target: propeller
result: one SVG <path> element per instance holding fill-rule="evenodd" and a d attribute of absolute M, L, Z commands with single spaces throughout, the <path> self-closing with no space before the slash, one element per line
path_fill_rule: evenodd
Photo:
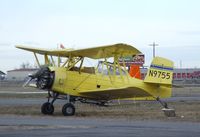
<path fill-rule="evenodd" d="M 30 83 L 32 80 L 36 80 L 36 87 L 40 89 L 50 89 L 52 86 L 54 79 L 54 72 L 51 72 L 47 66 L 44 66 L 40 68 L 36 73 L 32 74 L 29 75 L 29 79 L 23 84 L 23 87 L 25 87 L 30 84 Z"/>
<path fill-rule="evenodd" d="M 28 84 L 29 86 L 29 84 L 32 80 L 33 79 L 29 74 L 28 79 L 23 85 L 23 87 L 26 87 Z"/>

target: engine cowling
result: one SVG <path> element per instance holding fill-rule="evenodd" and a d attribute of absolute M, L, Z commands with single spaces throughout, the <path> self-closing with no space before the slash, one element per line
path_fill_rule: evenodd
<path fill-rule="evenodd" d="M 54 81 L 54 73 L 53 71 L 52 73 L 48 67 L 45 67 L 41 68 L 35 73 L 34 78 L 36 78 L 36 84 L 37 88 L 45 90 L 47 90 L 51 89 L 52 86 Z"/>

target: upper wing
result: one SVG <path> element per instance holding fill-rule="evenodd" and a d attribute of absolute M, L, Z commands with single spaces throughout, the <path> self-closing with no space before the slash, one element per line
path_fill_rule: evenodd
<path fill-rule="evenodd" d="M 21 46 L 20 45 L 16 46 L 18 48 L 29 51 L 40 54 L 45 55 L 45 54 L 50 55 L 64 57 L 70 57 L 68 56 L 75 57 L 86 57 L 94 59 L 98 59 L 108 57 L 112 57 L 115 55 L 121 55 L 125 56 L 129 55 L 133 55 L 141 53 L 139 50 L 129 45 L 121 43 L 120 43 L 118 44 L 117 44 L 105 46 L 90 48 L 75 50 L 63 49 L 49 50 L 37 48 L 33 48 L 29 47 Z"/>

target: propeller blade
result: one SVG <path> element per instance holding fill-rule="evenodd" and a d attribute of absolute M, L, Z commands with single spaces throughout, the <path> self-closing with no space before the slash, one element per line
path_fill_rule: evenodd
<path fill-rule="evenodd" d="M 30 83 L 33 78 L 32 77 L 28 77 L 30 78 L 23 84 L 23 87 L 25 87 Z"/>

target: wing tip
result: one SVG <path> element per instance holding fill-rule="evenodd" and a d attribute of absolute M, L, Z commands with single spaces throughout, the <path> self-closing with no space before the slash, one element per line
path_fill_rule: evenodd
<path fill-rule="evenodd" d="M 26 47 L 25 46 L 19 45 L 15 45 L 15 49 L 16 48 L 22 49 Z"/>

